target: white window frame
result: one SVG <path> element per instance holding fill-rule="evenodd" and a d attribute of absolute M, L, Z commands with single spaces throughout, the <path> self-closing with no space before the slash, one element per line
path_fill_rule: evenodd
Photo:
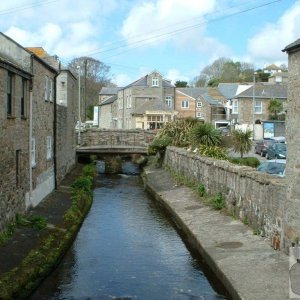
<path fill-rule="evenodd" d="M 196 115 L 197 118 L 201 119 L 205 119 L 205 113 L 199 112 L 197 112 Z"/>
<path fill-rule="evenodd" d="M 31 141 L 31 166 L 33 169 L 36 165 L 36 142 L 35 138 L 32 138 Z"/>
<path fill-rule="evenodd" d="M 52 136 L 47 136 L 47 142 L 46 140 L 47 150 L 47 160 L 53 159 L 52 158 Z"/>
<path fill-rule="evenodd" d="M 187 100 L 182 100 L 181 103 L 181 108 L 189 108 L 189 101 Z"/>
<path fill-rule="evenodd" d="M 152 77 L 152 86 L 154 87 L 158 87 L 159 85 L 159 78 L 157 77 Z"/>
<path fill-rule="evenodd" d="M 197 106 L 195 107 L 200 108 L 203 106 L 201 101 L 197 101 L 197 105 L 196 103 Z"/>
<path fill-rule="evenodd" d="M 262 114 L 262 101 L 260 100 L 255 100 L 255 105 L 254 110 L 255 114 Z"/>
<path fill-rule="evenodd" d="M 46 101 L 48 101 L 49 94 L 48 90 L 49 91 L 48 87 L 49 83 L 48 84 L 49 80 L 49 79 L 47 75 L 45 77 L 44 95 L 45 102 Z"/>
<path fill-rule="evenodd" d="M 129 108 L 133 107 L 132 106 L 132 98 L 130 94 L 129 99 Z"/>
<path fill-rule="evenodd" d="M 165 99 L 166 105 L 170 107 L 172 106 L 172 96 L 166 96 Z"/>
<path fill-rule="evenodd" d="M 238 101 L 239 100 L 236 99 L 232 100 L 232 114 L 238 114 Z"/>

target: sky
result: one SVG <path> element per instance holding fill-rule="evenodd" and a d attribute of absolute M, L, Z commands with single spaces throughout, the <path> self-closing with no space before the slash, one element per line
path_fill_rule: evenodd
<path fill-rule="evenodd" d="M 222 56 L 236 61 L 253 63 L 256 69 L 272 64 L 287 64 L 287 54 L 281 51 L 284 47 L 300 38 L 300 1 L 283 0 L 119 0 L 1 0 L 0 4 L 0 27 L 2 32 L 25 47 L 42 47 L 51 55 L 57 55 L 65 66 L 73 59 L 84 56 L 92 57 L 110 66 L 110 75 L 114 84 L 124 86 L 155 70 L 160 72 L 165 78 L 174 82 L 180 80 L 189 82 L 199 75 L 204 67 Z"/>

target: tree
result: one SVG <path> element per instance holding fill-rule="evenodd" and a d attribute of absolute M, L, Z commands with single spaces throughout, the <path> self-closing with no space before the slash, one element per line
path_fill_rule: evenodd
<path fill-rule="evenodd" d="M 217 86 L 219 82 L 248 82 L 253 80 L 254 68 L 252 64 L 244 62 L 238 62 L 240 61 L 235 62 L 228 58 L 223 57 L 216 60 L 210 65 L 206 66 L 201 72 L 200 75 L 194 78 L 195 86 L 206 86 L 204 85 L 213 86 Z"/>
<path fill-rule="evenodd" d="M 270 112 L 269 118 L 272 120 L 278 120 L 278 114 L 282 112 L 283 110 L 283 105 L 281 101 L 277 99 L 271 99 L 268 106 L 269 114 Z"/>
<path fill-rule="evenodd" d="M 83 88 L 84 86 L 83 92 L 84 106 L 83 110 L 86 116 L 90 117 L 90 107 L 98 104 L 98 98 L 99 92 L 103 86 L 111 85 L 111 79 L 109 74 L 110 70 L 110 66 L 109 66 L 102 62 L 90 57 L 81 57 L 73 59 L 69 64 L 68 67 L 72 70 L 74 74 L 78 74 L 77 68 L 79 65 L 81 72 L 81 84 Z"/>
<path fill-rule="evenodd" d="M 241 154 L 241 158 L 243 158 L 244 153 L 248 153 L 251 150 L 252 146 L 252 139 L 251 141 L 252 134 L 252 130 L 247 129 L 245 132 L 241 130 L 233 130 L 232 133 L 232 138 L 233 148 L 235 152 L 239 152 Z"/>
<path fill-rule="evenodd" d="M 188 82 L 184 81 L 181 81 L 179 80 L 175 82 L 175 86 L 179 88 L 183 88 L 188 87 Z"/>

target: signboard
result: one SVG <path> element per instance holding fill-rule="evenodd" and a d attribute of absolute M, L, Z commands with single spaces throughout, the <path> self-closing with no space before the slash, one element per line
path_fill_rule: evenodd
<path fill-rule="evenodd" d="M 273 122 L 267 123 L 269 122 L 264 122 L 263 127 L 264 138 L 273 138 L 274 136 L 274 124 Z"/>

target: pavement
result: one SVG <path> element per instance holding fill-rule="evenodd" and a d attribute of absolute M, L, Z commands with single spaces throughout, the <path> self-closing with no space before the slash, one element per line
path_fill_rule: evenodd
<path fill-rule="evenodd" d="M 70 187 L 76 177 L 77 178 L 81 173 L 82 169 L 82 165 L 77 165 L 73 171 L 65 177 L 58 189 L 45 198 L 39 205 L 31 209 L 27 213 L 28 216 L 44 216 L 47 220 L 47 225 L 49 228 L 56 226 L 63 229 L 65 225 L 63 217 L 65 213 L 71 206 L 72 202 L 70 192 Z M 30 251 L 38 246 L 40 240 L 45 234 L 49 234 L 47 230 L 43 230 L 39 231 L 30 227 L 16 226 L 13 236 L 6 244 L 0 246 L 0 281 L 2 275 L 7 272 L 20 265 L 21 261 L 25 258 Z"/>
<path fill-rule="evenodd" d="M 289 256 L 281 251 L 277 251 L 270 247 L 270 242 L 262 237 L 253 234 L 253 230 L 240 221 L 213 209 L 201 202 L 201 200 L 192 189 L 184 186 L 178 186 L 167 171 L 159 168 L 147 167 L 145 170 L 145 185 L 147 190 L 166 208 L 173 218 L 178 227 L 188 236 L 188 240 L 198 251 L 204 260 L 223 284 L 233 299 L 260 300 L 277 300 L 289 299 Z"/>

